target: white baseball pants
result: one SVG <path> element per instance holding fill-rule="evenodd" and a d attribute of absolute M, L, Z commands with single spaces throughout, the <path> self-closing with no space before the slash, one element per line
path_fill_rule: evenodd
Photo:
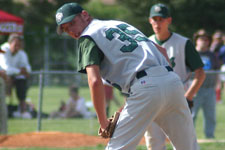
<path fill-rule="evenodd" d="M 110 140 L 105 150 L 135 150 L 137 146 L 144 134 L 146 130 L 152 123 L 154 121 L 161 127 L 168 136 L 174 146 L 178 150 L 198 150 L 198 146 L 193 123 L 192 119 L 186 100 L 184 96 L 184 88 L 182 83 L 180 79 L 174 72 L 170 72 L 164 67 L 152 67 L 146 70 L 147 74 L 148 75 L 139 79 L 135 79 L 131 87 L 131 93 L 127 100 L 125 105 L 122 111 L 113 136 Z"/>

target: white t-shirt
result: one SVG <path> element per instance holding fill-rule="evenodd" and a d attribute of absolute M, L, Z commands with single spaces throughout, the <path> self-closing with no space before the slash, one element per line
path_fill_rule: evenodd
<path fill-rule="evenodd" d="M 81 97 L 82 98 L 80 98 L 76 101 L 75 101 L 71 98 L 68 100 L 67 105 L 67 106 L 71 107 L 69 106 L 75 107 L 72 109 L 75 109 L 73 110 L 79 113 L 85 118 L 90 118 L 94 116 L 92 112 L 88 111 L 88 110 L 85 103 L 85 99 Z"/>
<path fill-rule="evenodd" d="M 24 50 L 20 50 L 15 54 L 13 56 L 9 48 L 9 44 L 8 43 L 4 43 L 1 47 L 1 49 L 5 51 L 5 53 L 0 53 L 0 67 L 5 70 L 7 75 L 16 75 L 18 79 L 19 78 L 25 78 L 25 76 L 23 75 L 19 75 L 20 71 L 20 68 L 24 67 L 29 74 L 31 71 L 31 67 L 29 63 L 27 55 Z"/>

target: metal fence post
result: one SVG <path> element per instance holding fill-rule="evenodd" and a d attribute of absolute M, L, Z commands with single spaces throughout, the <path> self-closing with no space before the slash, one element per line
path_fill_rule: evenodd
<path fill-rule="evenodd" d="M 45 33 L 46 35 L 44 39 L 45 44 L 44 45 L 44 70 L 45 72 L 49 71 L 49 62 L 50 64 L 49 59 L 50 61 L 49 56 L 49 27 L 47 26 L 45 26 Z M 49 83 L 49 74 L 45 74 L 45 80 L 44 82 L 46 82 L 43 84 L 48 85 Z"/>
<path fill-rule="evenodd" d="M 7 106 L 5 100 L 5 86 L 4 81 L 0 76 L 0 135 L 3 134 L 7 134 L 8 128 L 7 123 L 8 119 L 7 115 L 8 117 L 7 112 Z"/>
<path fill-rule="evenodd" d="M 39 78 L 39 98 L 38 113 L 38 117 L 37 115 L 38 119 L 38 126 L 37 130 L 38 132 L 41 131 L 41 127 L 42 115 L 41 116 L 42 112 L 42 107 L 43 95 L 43 91 L 44 85 L 43 87 L 44 79 L 44 72 L 42 71 L 40 71 Z"/>

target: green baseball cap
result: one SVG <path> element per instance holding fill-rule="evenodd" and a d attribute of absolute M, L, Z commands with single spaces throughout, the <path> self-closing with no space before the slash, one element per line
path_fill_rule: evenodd
<path fill-rule="evenodd" d="M 68 22 L 72 21 L 76 15 L 82 12 L 83 8 L 79 5 L 76 3 L 67 3 L 65 4 L 58 9 L 56 13 L 56 23 L 59 25 L 61 25 Z"/>
<path fill-rule="evenodd" d="M 170 13 L 168 7 L 166 5 L 159 3 L 154 5 L 153 5 L 150 10 L 150 18 L 157 16 L 159 16 L 163 18 L 165 18 L 170 17 Z"/>
<path fill-rule="evenodd" d="M 57 28 L 57 32 L 60 34 L 62 33 L 60 25 L 70 22 L 74 19 L 75 16 L 82 12 L 83 9 L 79 4 L 75 3 L 66 3 L 57 10 L 56 14 L 55 18 L 56 16 L 56 22 L 58 26 Z"/>

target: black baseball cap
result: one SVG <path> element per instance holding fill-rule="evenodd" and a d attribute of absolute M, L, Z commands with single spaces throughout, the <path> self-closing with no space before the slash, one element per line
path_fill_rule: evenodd
<path fill-rule="evenodd" d="M 154 5 L 153 5 L 150 10 L 150 18 L 157 16 L 159 16 L 163 18 L 166 18 L 170 17 L 170 13 L 168 7 L 165 5 L 161 3 L 159 3 Z"/>
<path fill-rule="evenodd" d="M 63 31 L 61 29 L 61 25 L 72 21 L 74 18 L 75 17 L 82 12 L 83 9 L 79 4 L 75 3 L 67 3 L 65 4 L 58 9 L 56 13 L 56 22 L 58 26 L 57 29 L 57 33 L 61 34 Z"/>

